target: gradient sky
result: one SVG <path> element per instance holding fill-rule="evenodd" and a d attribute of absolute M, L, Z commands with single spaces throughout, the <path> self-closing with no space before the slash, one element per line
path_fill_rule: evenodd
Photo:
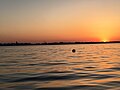
<path fill-rule="evenodd" d="M 93 41 L 116 40 L 120 40 L 120 0 L 0 0 L 0 42 L 13 42 L 17 41 L 22 42 L 41 42 L 68 41 Z"/>

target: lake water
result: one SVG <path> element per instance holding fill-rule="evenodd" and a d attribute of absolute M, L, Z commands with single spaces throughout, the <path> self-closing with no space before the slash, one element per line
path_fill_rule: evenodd
<path fill-rule="evenodd" d="M 36 46 L 4 46 L 0 47 L 0 90 L 120 90 L 120 44 L 82 44 L 78 45 L 66 45 Z M 71 51 L 72 49 L 76 49 L 76 53 L 72 53 Z"/>

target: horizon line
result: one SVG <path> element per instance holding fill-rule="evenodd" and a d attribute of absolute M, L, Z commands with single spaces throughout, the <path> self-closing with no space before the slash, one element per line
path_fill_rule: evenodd
<path fill-rule="evenodd" d="M 70 43 L 81 42 L 79 43 L 86 42 L 105 42 L 103 41 L 50 41 L 52 42 L 48 41 L 38 42 L 29 42 L 19 41 L 16 41 L 12 42 L 0 42 L 0 44 L 5 43 Z M 120 42 L 120 40 L 112 40 L 110 41 L 104 41 L 107 42 Z"/>
<path fill-rule="evenodd" d="M 105 44 L 116 43 L 120 43 L 120 41 L 111 41 L 103 42 L 105 41 L 97 42 L 51 42 L 47 43 L 49 42 L 39 43 L 21 43 L 16 41 L 15 43 L 0 43 L 0 46 L 21 46 L 34 45 L 62 45 L 75 44 Z"/>

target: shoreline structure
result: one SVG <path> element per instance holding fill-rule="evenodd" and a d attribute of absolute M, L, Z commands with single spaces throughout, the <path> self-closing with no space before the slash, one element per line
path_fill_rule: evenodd
<path fill-rule="evenodd" d="M 15 43 L 0 43 L 0 46 L 22 46 L 35 45 L 63 45 L 76 44 L 105 44 L 116 43 L 120 43 L 120 41 L 116 41 L 102 42 L 56 42 L 46 43 L 48 42 L 40 43 L 21 43 L 16 41 Z"/>

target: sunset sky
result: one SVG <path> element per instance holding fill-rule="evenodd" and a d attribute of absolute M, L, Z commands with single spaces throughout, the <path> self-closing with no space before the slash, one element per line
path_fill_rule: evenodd
<path fill-rule="evenodd" d="M 120 0 L 0 0 L 0 42 L 16 42 L 14 41 L 23 42 L 46 42 L 65 41 L 105 41 L 120 40 Z"/>

